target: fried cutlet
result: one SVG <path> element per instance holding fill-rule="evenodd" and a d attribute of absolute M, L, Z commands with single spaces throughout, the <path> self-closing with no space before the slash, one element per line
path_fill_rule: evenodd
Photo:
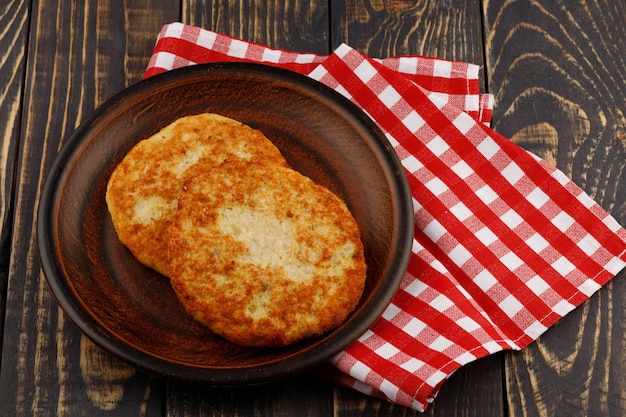
<path fill-rule="evenodd" d="M 279 164 L 287 164 L 279 151 L 261 132 L 232 119 L 211 113 L 205 113 L 180 118 L 152 136 L 136 144 L 126 155 L 113 172 L 107 185 L 106 202 L 118 237 L 139 261 L 164 275 L 169 276 L 167 253 L 168 230 L 176 212 L 177 203 L 183 184 L 197 172 L 205 171 L 227 160 L 268 161 Z"/>
<path fill-rule="evenodd" d="M 169 235 L 171 283 L 185 309 L 197 320 L 207 326 L 214 332 L 239 345 L 252 346 L 281 346 L 322 334 L 342 323 L 359 302 L 367 273 L 358 225 L 343 201 L 330 191 L 290 168 L 274 164 L 227 161 L 219 166 L 192 178 L 187 182 L 180 197 L 177 214 Z"/>

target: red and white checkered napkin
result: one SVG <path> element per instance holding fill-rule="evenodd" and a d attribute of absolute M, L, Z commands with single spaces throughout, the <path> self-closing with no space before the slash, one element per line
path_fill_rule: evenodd
<path fill-rule="evenodd" d="M 146 77 L 177 67 L 206 62 L 225 61 L 259 62 L 301 72 L 337 90 L 364 109 L 385 133 L 402 162 L 414 196 L 415 232 L 411 259 L 401 287 L 380 319 L 353 344 L 330 360 L 332 378 L 359 391 L 424 411 L 448 376 L 464 364 L 505 349 L 522 349 L 601 287 L 626 265 L 626 231 L 563 173 L 488 128 L 493 100 L 478 91 L 478 66 L 417 56 L 374 60 L 343 44 L 328 56 L 281 51 L 176 22 L 163 28 L 147 71 Z"/>

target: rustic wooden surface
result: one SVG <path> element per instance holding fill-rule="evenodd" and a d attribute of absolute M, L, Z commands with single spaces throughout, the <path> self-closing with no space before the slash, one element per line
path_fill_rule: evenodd
<path fill-rule="evenodd" d="M 622 224 L 626 224 L 626 54 L 626 2 L 609 0 L 572 2 L 561 1 L 513 2 L 490 1 L 485 5 L 486 49 L 486 66 L 490 89 L 495 95 L 494 128 L 515 142 L 550 161 L 571 177 Z M 564 319 L 532 345 L 520 353 L 506 355 L 505 370 L 507 400 L 511 416 L 626 416 L 626 280 L 623 272 L 582 306 Z"/>
<path fill-rule="evenodd" d="M 552 162 L 575 180 L 624 225 L 626 221 L 626 28 L 626 3 L 622 0 L 482 0 L 425 0 L 416 2 L 371 0 L 295 1 L 228 0 L 204 1 L 88 1 L 83 2 L 0 0 L 0 271 L 1 309 L 0 416 L 165 416 L 262 415 L 408 416 L 420 414 L 304 375 L 252 388 L 210 389 L 169 382 L 145 374 L 109 356 L 80 334 L 58 307 L 40 271 L 35 232 L 37 199 L 44 179 L 60 147 L 83 118 L 110 96 L 141 79 L 159 29 L 166 23 L 178 20 L 276 47 L 326 54 L 342 41 L 374 57 L 416 53 L 473 62 L 482 66 L 482 88 L 495 94 L 494 129 Z M 624 272 L 524 351 L 498 354 L 464 367 L 450 378 L 425 416 L 626 416 L 626 280 Z"/>

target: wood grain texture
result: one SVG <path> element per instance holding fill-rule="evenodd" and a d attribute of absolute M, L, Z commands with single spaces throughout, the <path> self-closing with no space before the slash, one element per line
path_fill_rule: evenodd
<path fill-rule="evenodd" d="M 2 338 L 8 274 L 10 259 L 10 242 L 12 234 L 12 221 L 13 215 L 12 204 L 14 177 L 14 170 L 18 147 L 22 95 L 24 83 L 24 71 L 26 60 L 26 49 L 28 21 L 28 5 L 26 1 L 15 1 L 1 0 L 0 5 L 0 25 L 3 29 L 0 33 L 0 51 L 4 51 L 1 56 L 0 63 L 0 352 L 2 347 Z"/>
<path fill-rule="evenodd" d="M 336 48 L 342 41 L 370 56 L 383 58 L 389 56 L 418 54 L 454 60 L 459 60 L 481 65 L 483 60 L 481 16 L 480 3 L 470 0 L 429 0 L 413 2 L 407 1 L 367 0 L 333 0 L 332 21 L 332 45 Z"/>
<path fill-rule="evenodd" d="M 328 54 L 328 39 L 329 30 L 328 23 L 328 8 L 326 3 L 313 0 L 282 1 L 278 0 L 221 0 L 209 2 L 198 0 L 184 0 L 182 18 L 183 23 L 195 25 L 249 41 L 261 43 L 271 47 L 311 53 Z"/>
<path fill-rule="evenodd" d="M 324 54 L 328 53 L 328 10 L 325 3 L 313 1 L 297 1 L 293 2 L 249 0 L 224 0 L 209 2 L 191 0 L 183 1 L 182 22 L 191 24 L 250 41 L 262 43 L 272 47 Z M 186 385 L 173 382 L 168 383 L 167 400 L 167 414 L 173 416 L 267 415 L 303 415 L 304 409 L 312 415 L 332 415 L 332 408 L 329 402 L 332 397 L 332 387 L 308 375 L 254 387 L 243 387 L 227 389 L 195 389 Z M 310 400 L 316 398 L 329 398 L 324 402 Z"/>
<path fill-rule="evenodd" d="M 272 383 L 257 386 L 233 388 L 213 388 L 180 384 L 169 384 L 167 408 L 166 412 L 169 417 L 190 417 L 200 416 L 204 417 L 237 416 L 300 416 L 304 417 L 333 416 L 332 401 L 333 387 L 326 382 L 317 379 L 309 375 L 305 374 Z"/>
<path fill-rule="evenodd" d="M 626 80 L 625 58 L 626 46 L 626 2 L 591 0 L 574 2 L 562 1 L 485 1 L 486 51 L 490 90 L 495 93 L 494 128 L 515 142 L 553 163 L 584 189 L 601 205 L 612 213 L 622 225 L 626 224 L 626 145 L 625 138 Z M 511 416 L 623 416 L 626 412 L 626 378 L 624 374 L 626 351 L 625 301 L 626 277 L 622 273 L 589 300 L 548 331 L 535 343 L 521 352 L 507 355 L 506 374 L 509 407 Z"/>
<path fill-rule="evenodd" d="M 626 117 L 626 32 L 624 28 L 626 9 L 624 2 L 599 1 L 565 2 L 490 1 L 487 6 L 489 87 L 495 93 L 494 128 L 515 141 L 553 162 L 622 223 L 626 225 Z"/>
<path fill-rule="evenodd" d="M 327 54 L 342 41 L 372 56 L 423 54 L 484 64 L 484 86 L 496 95 L 495 128 L 506 136 L 560 167 L 625 225 L 626 221 L 626 184 L 624 173 L 626 138 L 626 32 L 626 3 L 621 0 L 450 0 L 409 2 L 396 0 L 332 0 L 331 7 L 312 0 L 280 1 L 243 0 L 121 1 L 80 2 L 0 0 L 0 169 L 0 294 L 6 293 L 0 380 L 0 416 L 102 416 L 123 415 L 154 416 L 275 415 L 416 416 L 421 414 L 303 375 L 267 385 L 234 389 L 210 389 L 156 380 L 109 356 L 84 337 L 60 310 L 40 272 L 35 236 L 36 204 L 43 181 L 55 156 L 76 125 L 99 104 L 123 88 L 140 80 L 161 25 L 179 20 L 276 47 Z M 446 384 L 425 416 L 545 416 L 626 415 L 626 303 L 626 273 L 622 274 L 522 352 L 500 354 L 459 369 Z"/>
<path fill-rule="evenodd" d="M 481 5 L 473 1 L 432 1 L 410 2 L 374 0 L 342 0 L 333 2 L 332 17 L 332 45 L 344 42 L 370 56 L 381 57 L 416 54 L 483 64 Z M 504 414 L 502 375 L 502 356 L 496 355 L 460 369 L 444 385 L 442 391 L 425 415 L 435 416 L 500 416 Z M 339 395 L 335 406 L 339 415 L 413 415 L 411 411 L 363 396 L 363 406 L 354 409 L 354 393 Z M 477 404 L 487 398 L 491 405 L 486 411 Z M 472 386 L 472 380 L 480 381 L 479 385 Z"/>
<path fill-rule="evenodd" d="M 84 338 L 60 310 L 40 272 L 35 229 L 37 200 L 46 174 L 58 151 L 72 131 L 89 112 L 128 83 L 141 79 L 143 71 L 133 61 L 139 50 L 136 42 L 143 42 L 143 61 L 147 62 L 154 40 L 126 39 L 136 30 L 143 33 L 157 33 L 162 24 L 178 16 L 178 8 L 159 3 L 142 9 L 126 2 L 126 7 L 116 3 L 73 4 L 46 0 L 33 3 L 29 22 L 30 36 L 24 93 L 24 108 L 21 115 L 20 150 L 15 189 L 13 235 L 10 251 L 12 260 L 8 276 L 8 288 L 0 389 L 4 395 L 0 402 L 3 416 L 48 415 L 52 416 L 161 415 L 161 392 L 163 384 L 110 357 Z"/>

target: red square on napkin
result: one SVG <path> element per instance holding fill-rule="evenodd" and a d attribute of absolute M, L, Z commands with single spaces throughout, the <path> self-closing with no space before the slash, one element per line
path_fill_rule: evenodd
<path fill-rule="evenodd" d="M 328 56 L 282 51 L 180 23 L 166 24 L 159 36 L 145 77 L 178 67 L 208 62 L 241 61 L 273 65 L 300 72 L 335 89 L 361 107 L 383 130 L 401 160 L 414 196 L 415 230 L 411 259 L 400 288 L 381 317 L 364 335 L 330 361 L 333 379 L 350 387 L 422 411 L 428 406 L 447 377 L 462 365 L 504 349 L 522 349 L 604 285 L 626 265 L 626 230 L 559 170 L 517 146 L 488 127 L 494 100 L 479 92 L 477 65 L 418 56 L 372 59 L 343 44 Z"/>

